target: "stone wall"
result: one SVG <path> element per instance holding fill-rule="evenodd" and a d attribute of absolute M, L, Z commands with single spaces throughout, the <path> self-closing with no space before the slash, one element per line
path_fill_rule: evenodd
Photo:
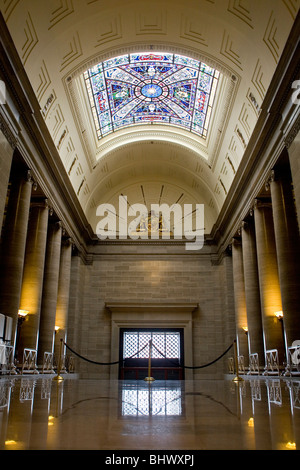
<path fill-rule="evenodd" d="M 99 362 L 111 362 L 111 314 L 105 306 L 106 303 L 121 301 L 131 303 L 154 302 L 158 303 L 175 302 L 198 302 L 199 306 L 193 314 L 192 329 L 193 353 L 193 366 L 208 363 L 220 355 L 234 339 L 234 318 L 231 257 L 226 257 L 218 264 L 212 262 L 210 249 L 205 247 L 201 252 L 189 253 L 180 248 L 176 251 L 171 246 L 164 248 L 148 245 L 147 249 L 138 249 L 124 245 L 121 249 L 107 246 L 94 254 L 92 264 L 86 265 L 76 257 L 73 261 L 68 336 L 68 343 L 75 346 L 84 357 Z M 76 360 L 81 376 L 92 378 L 109 378 L 110 367 L 95 365 L 83 360 Z M 195 370 L 194 377 L 206 378 L 220 376 L 227 372 L 227 358 L 209 367 Z M 118 366 L 114 366 L 112 378 L 117 378 Z"/>

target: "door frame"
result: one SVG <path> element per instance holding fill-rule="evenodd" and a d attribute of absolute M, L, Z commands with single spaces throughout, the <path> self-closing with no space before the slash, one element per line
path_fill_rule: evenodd
<path fill-rule="evenodd" d="M 160 328 L 179 328 L 183 329 L 184 354 L 185 365 L 193 366 L 192 318 L 193 313 L 198 307 L 198 303 L 138 303 L 116 302 L 110 302 L 105 304 L 107 309 L 111 315 L 111 362 L 119 361 L 119 347 L 120 329 L 141 328 L 147 328 L 151 329 Z M 118 379 L 119 368 L 118 364 L 110 365 L 110 379 Z M 185 380 L 189 380 L 193 379 L 193 369 L 185 369 Z"/>
<path fill-rule="evenodd" d="M 157 327 L 153 328 L 119 328 L 120 335 L 119 342 L 119 361 L 120 359 L 119 368 L 119 378 L 121 378 L 121 374 L 123 357 L 123 343 L 124 333 L 129 332 L 150 332 L 154 334 L 157 332 L 170 333 L 179 333 L 180 353 L 180 364 L 184 364 L 184 341 L 183 328 L 176 328 Z M 157 367 L 168 369 L 173 367 L 180 370 L 179 375 L 183 380 L 185 375 L 184 372 L 186 371 L 179 366 L 173 364 L 167 359 L 161 358 L 163 363 L 158 365 L 156 359 L 153 359 L 152 364 L 153 369 Z M 132 367 L 133 369 L 136 367 L 148 367 L 148 359 L 136 359 L 137 363 L 142 360 L 143 365 L 129 365 L 126 367 Z M 131 358 L 131 363 L 133 360 Z"/>

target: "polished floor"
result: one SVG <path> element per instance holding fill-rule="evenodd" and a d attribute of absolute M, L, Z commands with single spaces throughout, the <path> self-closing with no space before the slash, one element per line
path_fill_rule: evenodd
<path fill-rule="evenodd" d="M 156 381 L 152 383 L 136 381 L 83 380 L 66 375 L 61 383 L 51 377 L 24 376 L 0 377 L 0 450 L 17 450 L 150 450 L 286 450 L 300 449 L 300 379 L 250 378 L 236 385 L 229 376 L 226 380 L 166 381 Z"/>

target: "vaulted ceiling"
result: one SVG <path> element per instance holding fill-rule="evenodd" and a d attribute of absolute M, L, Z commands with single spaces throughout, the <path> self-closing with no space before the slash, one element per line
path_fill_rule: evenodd
<path fill-rule="evenodd" d="M 91 226 L 96 227 L 96 207 L 102 203 L 116 203 L 119 194 L 126 195 L 130 204 L 138 203 L 205 203 L 205 231 L 210 232 L 224 203 L 258 119 L 266 94 L 299 8 L 297 0 L 156 0 L 150 2 L 133 0 L 106 2 L 99 0 L 25 0 L 1 0 L 1 11 L 40 106 L 42 114 L 78 199 Z M 209 132 L 206 139 L 173 126 L 151 125 L 135 126 L 117 131 L 102 139 L 97 139 L 83 79 L 84 71 L 100 62 L 119 55 L 149 51 L 170 52 L 200 60 L 217 69 L 221 75 Z"/>

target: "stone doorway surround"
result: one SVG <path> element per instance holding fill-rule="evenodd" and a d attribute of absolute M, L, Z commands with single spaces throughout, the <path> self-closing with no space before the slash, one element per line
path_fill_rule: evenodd
<path fill-rule="evenodd" d="M 185 364 L 189 366 L 193 365 L 192 323 L 192 314 L 198 307 L 198 303 L 194 302 L 158 303 L 152 302 L 142 303 L 115 301 L 117 302 L 107 302 L 105 306 L 111 314 L 111 362 L 118 361 L 119 357 L 120 328 L 183 328 L 184 352 Z M 118 379 L 118 370 L 115 366 L 111 366 L 110 375 L 111 379 Z M 189 380 L 193 379 L 193 369 L 185 369 L 185 379 Z"/>

